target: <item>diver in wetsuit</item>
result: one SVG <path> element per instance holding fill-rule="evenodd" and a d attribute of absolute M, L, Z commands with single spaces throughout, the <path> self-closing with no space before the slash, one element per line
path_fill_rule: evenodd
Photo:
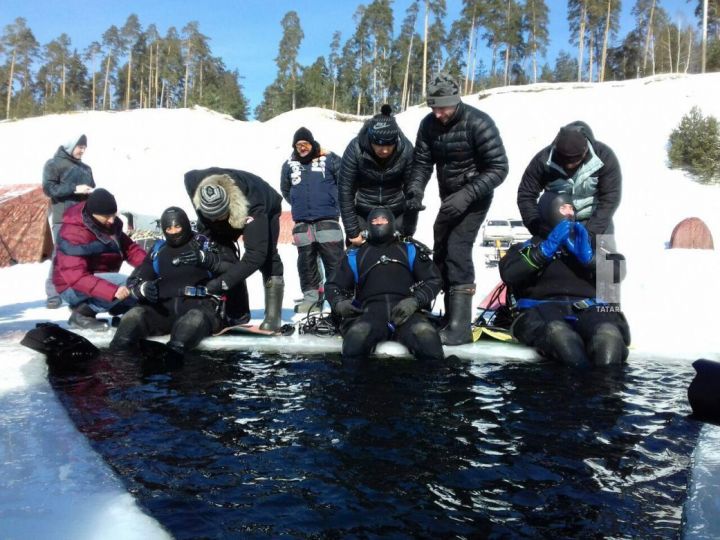
<path fill-rule="evenodd" d="M 344 359 L 365 359 L 380 341 L 394 339 L 406 346 L 418 360 L 436 361 L 445 358 L 438 331 L 419 310 L 429 307 L 441 288 L 441 279 L 427 249 L 412 242 L 401 242 L 396 238 L 394 214 L 387 207 L 372 209 L 368 216 L 367 242 L 358 248 L 349 250 L 336 272 L 326 284 L 326 294 L 335 315 L 341 318 L 341 332 L 344 338 L 342 353 Z"/>

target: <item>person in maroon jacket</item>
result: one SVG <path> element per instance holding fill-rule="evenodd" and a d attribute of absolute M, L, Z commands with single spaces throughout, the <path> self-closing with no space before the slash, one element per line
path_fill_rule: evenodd
<path fill-rule="evenodd" d="M 93 191 L 86 201 L 71 207 L 64 214 L 54 261 L 53 283 L 61 297 L 73 309 L 69 321 L 70 326 L 91 329 L 103 328 L 106 324 L 96 319 L 97 312 L 109 310 L 119 313 L 135 304 L 137 296 L 124 285 L 125 277 L 117 273 L 125 259 L 136 268 L 146 258 L 146 252 L 123 232 L 121 221 L 116 218 L 117 206 L 114 196 L 105 189 L 100 188 Z"/>

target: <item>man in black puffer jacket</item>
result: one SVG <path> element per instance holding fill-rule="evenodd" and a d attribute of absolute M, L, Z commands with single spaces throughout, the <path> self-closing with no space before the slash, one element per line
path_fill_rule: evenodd
<path fill-rule="evenodd" d="M 338 188 L 342 220 L 349 243 L 356 247 L 361 245 L 364 240 L 361 233 L 367 228 L 367 216 L 372 209 L 382 206 L 391 210 L 395 218 L 398 231 L 404 236 L 411 236 L 416 231 L 418 207 L 411 210 L 406 206 L 406 194 L 412 166 L 413 154 L 413 146 L 399 128 L 388 105 L 383 105 L 381 114 L 375 116 L 364 124 L 359 133 L 348 145 L 343 155 Z"/>
<path fill-rule="evenodd" d="M 622 176 L 618 160 L 611 148 L 605 144 L 596 140 L 590 127 L 582 121 L 576 121 L 561 128 L 552 144 L 544 148 L 534 156 L 524 173 L 518 188 L 517 202 L 524 224 L 533 235 L 546 235 L 550 232 L 537 211 L 537 198 L 543 190 L 570 194 L 577 213 L 577 220 L 584 224 L 594 242 L 597 235 L 610 234 L 614 232 L 612 218 L 620 203 L 621 198 Z"/>
<path fill-rule="evenodd" d="M 259 328 L 266 330 L 278 330 L 281 326 L 281 311 L 284 288 L 283 267 L 277 248 L 280 227 L 279 222 L 282 198 L 269 184 L 259 177 L 246 171 L 213 167 L 208 169 L 188 171 L 184 178 L 186 190 L 198 215 L 198 231 L 209 236 L 221 249 L 222 255 L 237 250 L 236 241 L 243 235 L 244 254 L 233 264 L 222 268 L 219 275 L 207 283 L 208 291 L 214 294 L 228 294 L 227 315 L 231 324 L 240 322 L 249 315 L 249 310 L 245 280 L 257 270 L 261 271 L 265 287 L 265 317 Z M 183 264 L 204 265 L 206 254 L 201 250 L 197 250 L 194 257 L 183 258 Z"/>
<path fill-rule="evenodd" d="M 421 122 L 417 136 L 413 166 L 408 195 L 411 199 L 411 206 L 419 208 L 425 187 L 436 164 L 440 195 L 442 202 L 434 226 L 434 260 L 442 275 L 449 324 L 441 331 L 442 342 L 451 346 L 471 342 L 472 299 L 475 291 L 472 249 L 480 227 L 485 218 L 493 198 L 493 190 L 503 182 L 508 172 L 508 162 L 500 135 L 492 119 L 485 113 L 461 102 L 457 83 L 446 74 L 439 74 L 428 87 L 428 104 L 433 110 Z"/>

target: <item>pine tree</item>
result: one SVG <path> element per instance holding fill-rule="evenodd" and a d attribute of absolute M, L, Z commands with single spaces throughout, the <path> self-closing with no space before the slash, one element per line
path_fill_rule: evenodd
<path fill-rule="evenodd" d="M 11 104 L 13 99 L 15 83 L 20 82 L 20 91 L 15 99 L 18 110 L 18 116 L 23 116 L 25 111 L 32 111 L 34 104 L 32 100 L 32 75 L 30 70 L 33 61 L 38 55 L 39 44 L 28 27 L 26 19 L 18 16 L 12 24 L 6 25 L 1 41 L 5 50 L 6 60 L 5 70 L 7 74 L 6 99 L 6 120 L 11 117 Z"/>
<path fill-rule="evenodd" d="M 532 60 L 532 80 L 535 84 L 538 79 L 538 53 L 545 55 L 549 42 L 548 23 L 548 8 L 544 0 L 526 0 L 523 12 L 524 23 L 523 25 L 527 33 L 527 48 Z"/>

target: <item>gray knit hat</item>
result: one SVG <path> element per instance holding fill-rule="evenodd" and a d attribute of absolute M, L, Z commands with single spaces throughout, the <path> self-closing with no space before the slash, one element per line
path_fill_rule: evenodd
<path fill-rule="evenodd" d="M 448 107 L 456 105 L 461 102 L 458 85 L 452 77 L 446 73 L 439 73 L 428 86 L 427 105 L 430 107 Z"/>
<path fill-rule="evenodd" d="M 217 220 L 226 216 L 229 212 L 230 203 L 228 195 L 225 189 L 218 185 L 206 185 L 201 188 L 200 199 L 200 205 L 199 210 L 203 216 L 211 220 Z"/>

